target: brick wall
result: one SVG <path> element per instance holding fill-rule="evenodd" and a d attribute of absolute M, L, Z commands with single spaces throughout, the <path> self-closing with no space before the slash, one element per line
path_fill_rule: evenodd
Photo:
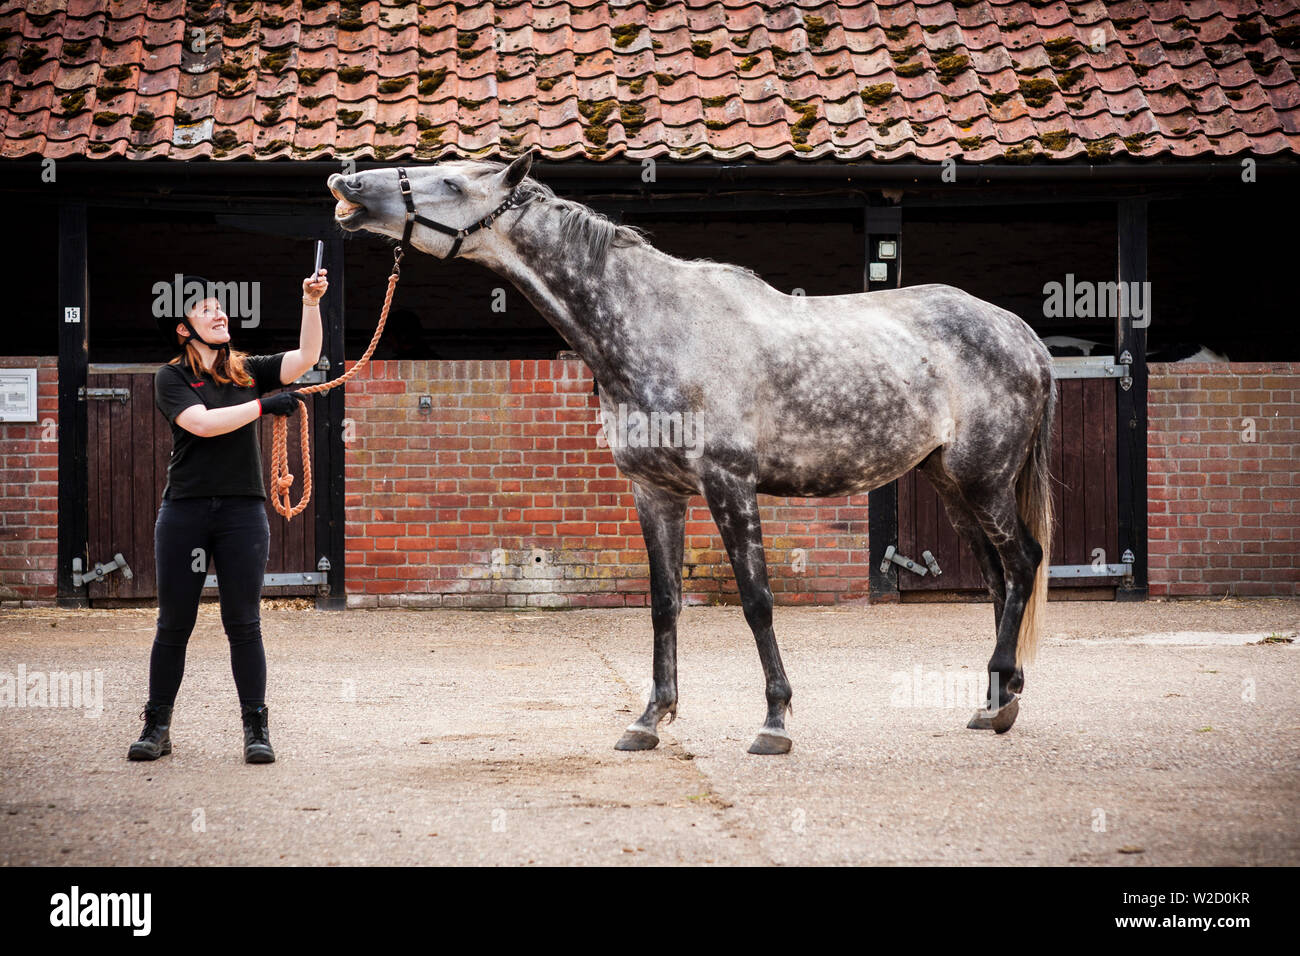
<path fill-rule="evenodd" d="M 1297 595 L 1300 591 L 1300 401 L 1300 363 L 1182 364 L 1152 364 L 1149 382 L 1149 495 L 1150 589 L 1152 596 Z"/>
<path fill-rule="evenodd" d="M 57 522 L 57 424 L 58 412 L 57 383 L 57 358 L 51 357 L 0 357 L 0 368 L 37 368 L 38 396 L 37 423 L 0 423 L 0 603 L 51 604 L 56 598 Z"/>
<path fill-rule="evenodd" d="M 608 448 L 597 445 L 599 406 L 586 365 L 577 360 L 484 362 L 380 361 L 347 386 L 348 603 L 353 606 L 643 606 L 648 599 L 648 565 L 628 479 L 619 474 Z M 866 496 L 815 501 L 764 497 L 760 501 L 774 595 L 780 603 L 832 603 L 865 598 L 868 577 Z M 691 602 L 736 601 L 735 587 L 729 563 L 702 499 L 696 498 L 688 515 L 684 591 Z M 433 396 L 429 414 L 417 410 L 420 395 Z"/>
<path fill-rule="evenodd" d="M 348 386 L 348 601 L 353 606 L 614 606 L 646 604 L 649 571 L 627 479 L 619 475 L 608 449 L 598 445 L 597 401 L 584 363 L 573 361 L 379 362 Z M 1149 507 L 1151 593 L 1155 596 L 1298 595 L 1300 587 L 1300 364 L 1183 364 L 1150 368 Z M 56 358 L 0 357 L 0 367 L 38 367 L 39 422 L 0 424 L 0 602 L 49 603 L 54 600 L 57 538 L 57 443 L 53 441 L 57 410 Z M 845 499 L 760 498 L 773 590 L 779 603 L 832 603 L 865 599 L 868 572 L 866 495 Z M 696 498 L 688 516 L 684 591 L 694 602 L 735 601 L 735 587 L 722 545 L 702 500 Z M 420 395 L 433 396 L 431 413 L 417 410 Z"/>

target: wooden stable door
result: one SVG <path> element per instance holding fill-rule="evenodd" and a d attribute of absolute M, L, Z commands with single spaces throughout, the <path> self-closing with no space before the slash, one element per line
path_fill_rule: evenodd
<path fill-rule="evenodd" d="M 1121 563 L 1118 540 L 1116 448 L 1116 380 L 1112 378 L 1058 378 L 1051 470 L 1056 523 L 1050 560 L 1053 567 Z M 898 481 L 898 552 L 924 568 L 923 552 L 930 551 L 942 573 L 921 575 L 895 565 L 900 592 L 984 590 L 984 584 L 974 557 L 949 523 L 941 501 L 926 477 L 914 469 Z M 1053 575 L 1051 587 L 1113 586 L 1118 582 L 1115 576 L 1064 577 Z"/>
<path fill-rule="evenodd" d="M 164 487 L 172 441 L 170 425 L 154 405 L 153 376 L 156 366 L 91 366 L 88 378 L 88 444 L 89 564 L 108 565 L 120 553 L 131 571 L 129 579 L 119 568 L 87 586 L 90 600 L 107 605 L 117 601 L 152 601 L 157 599 L 157 579 L 154 558 L 154 526 Z M 288 523 L 267 504 L 270 526 L 270 551 L 267 574 L 315 571 L 315 496 L 305 510 Z M 289 466 L 296 479 L 295 500 L 302 487 L 298 430 L 300 415 L 290 422 Z M 260 419 L 264 481 L 270 487 L 271 417 Z M 312 585 L 266 588 L 266 596 L 308 595 L 316 593 Z"/>

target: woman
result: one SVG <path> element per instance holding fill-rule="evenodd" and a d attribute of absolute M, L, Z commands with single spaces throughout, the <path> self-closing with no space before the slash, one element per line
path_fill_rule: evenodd
<path fill-rule="evenodd" d="M 303 281 L 303 311 L 298 349 L 265 356 L 250 356 L 231 348 L 229 321 L 213 286 L 197 276 L 185 276 L 181 287 L 188 300 L 159 319 L 160 329 L 181 353 L 155 374 L 155 402 L 171 424 L 173 445 L 166 484 L 154 531 L 160 617 L 150 658 L 149 695 L 142 718 L 145 722 L 142 735 L 129 749 L 129 760 L 152 760 L 171 752 L 170 727 L 172 709 L 183 675 L 186 646 L 195 623 L 205 576 L 211 569 L 217 573 L 222 622 L 231 646 L 231 662 L 243 718 L 246 763 L 273 763 L 265 701 L 266 666 L 260 628 L 260 594 L 268 556 L 269 534 L 257 421 L 263 414 L 292 415 L 303 398 L 287 391 L 262 399 L 261 395 L 293 382 L 318 362 L 322 341 L 319 301 L 328 287 L 325 269 Z"/>

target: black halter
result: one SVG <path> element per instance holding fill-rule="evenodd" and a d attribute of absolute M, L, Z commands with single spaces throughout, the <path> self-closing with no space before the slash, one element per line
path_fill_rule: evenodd
<path fill-rule="evenodd" d="M 415 224 L 420 224 L 454 238 L 451 250 L 445 258 L 454 258 L 459 252 L 463 239 L 492 224 L 503 213 L 523 203 L 524 199 L 517 185 L 505 201 L 488 214 L 469 226 L 461 229 L 453 228 L 418 214 L 415 209 L 412 193 L 412 188 L 404 168 L 397 168 L 399 179 L 399 187 L 407 210 L 401 247 L 405 248 L 409 241 Z"/>

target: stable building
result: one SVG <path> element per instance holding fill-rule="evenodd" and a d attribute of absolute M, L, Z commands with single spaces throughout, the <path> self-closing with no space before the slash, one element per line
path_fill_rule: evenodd
<path fill-rule="evenodd" d="M 830 295 L 943 281 L 1015 312 L 1058 347 L 1054 597 L 1296 595 L 1300 574 L 1300 346 L 1289 332 L 1294 247 L 1288 218 L 1300 198 L 1300 13 L 1292 4 L 1186 3 L 598 3 L 230 2 L 35 0 L 0 14 L 0 181 L 13 237 L 0 268 L 12 303 L 0 368 L 0 602 L 112 605 L 155 600 L 152 528 L 165 478 L 170 431 L 153 404 L 152 373 L 168 357 L 150 311 L 156 285 L 186 272 L 253 285 L 257 293 L 232 340 L 252 354 L 293 348 L 314 239 L 326 241 L 325 359 L 305 380 L 336 378 L 370 341 L 391 263 L 388 243 L 335 228 L 325 178 L 341 170 L 540 154 L 532 174 L 563 194 L 651 233 L 654 245 L 677 256 L 737 262 L 792 295 Z M 354 382 L 311 401 L 313 502 L 290 523 L 273 514 L 267 595 L 312 595 L 320 606 L 570 607 L 647 604 L 648 570 L 630 490 L 601 438 L 591 373 L 519 292 L 479 265 L 411 253 L 376 360 Z M 979 575 L 925 480 L 912 473 L 870 494 L 841 499 L 763 498 L 769 569 L 778 603 L 982 598 Z M 734 600 L 732 573 L 702 499 L 688 517 L 684 589 L 691 602 Z M 290 471 L 302 474 L 293 422 Z"/>

